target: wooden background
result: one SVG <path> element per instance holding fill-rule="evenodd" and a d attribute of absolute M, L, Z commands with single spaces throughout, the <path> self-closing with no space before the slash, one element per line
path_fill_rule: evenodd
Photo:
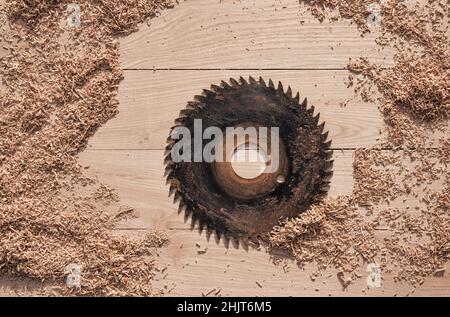
<path fill-rule="evenodd" d="M 362 102 L 345 83 L 349 73 L 344 69 L 350 57 L 368 56 L 372 60 L 388 67 L 392 64 L 392 51 L 379 49 L 375 42 L 376 32 L 362 37 L 359 31 L 348 21 L 319 23 L 297 0 L 253 0 L 231 1 L 192 0 L 183 2 L 150 21 L 150 26 L 144 24 L 139 31 L 121 40 L 121 61 L 125 77 L 119 89 L 120 109 L 118 116 L 102 127 L 91 141 L 89 149 L 80 155 L 80 162 L 90 167 L 89 171 L 104 183 L 116 189 L 120 195 L 122 204 L 135 208 L 140 218 L 121 224 L 119 231 L 132 235 L 141 235 L 149 228 L 168 229 L 171 241 L 170 245 L 160 250 L 157 262 L 162 271 L 153 285 L 166 289 L 170 294 L 180 296 L 200 296 L 214 290 L 210 294 L 243 296 L 284 295 L 300 296 L 393 295 L 406 295 L 412 293 L 411 285 L 393 282 L 389 275 L 383 275 L 382 288 L 366 289 L 367 273 L 363 270 L 361 279 L 343 291 L 334 271 L 327 271 L 314 282 L 309 277 L 316 268 L 313 263 L 300 270 L 290 259 L 283 260 L 284 264 L 273 265 L 274 258 L 264 250 L 226 248 L 212 239 L 208 243 L 205 236 L 190 230 L 170 198 L 163 174 L 163 148 L 174 119 L 190 100 L 204 88 L 230 78 L 253 76 L 282 81 L 285 87 L 289 85 L 315 106 L 330 133 L 335 161 L 330 196 L 351 193 L 353 186 L 352 168 L 354 149 L 375 145 L 383 130 L 383 123 L 376 104 Z M 414 291 L 415 295 L 450 295 L 450 279 L 448 274 L 443 278 L 429 277 L 422 286 Z M 2 288 L 11 288 L 14 282 L 4 280 Z M 198 252 L 208 247 L 205 255 Z"/>

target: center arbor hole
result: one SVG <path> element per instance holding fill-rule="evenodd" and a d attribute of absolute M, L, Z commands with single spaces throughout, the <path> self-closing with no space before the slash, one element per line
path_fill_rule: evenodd
<path fill-rule="evenodd" d="M 255 144 L 242 144 L 236 148 L 234 152 L 231 157 L 231 165 L 234 172 L 239 176 L 246 179 L 253 179 L 261 175 L 265 170 L 267 165 L 268 159 L 266 153 Z"/>

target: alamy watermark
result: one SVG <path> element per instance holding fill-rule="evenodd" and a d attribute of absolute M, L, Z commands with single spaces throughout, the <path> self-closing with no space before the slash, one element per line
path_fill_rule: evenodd
<path fill-rule="evenodd" d="M 233 127 L 227 127 L 223 129 L 214 126 L 210 126 L 203 130 L 202 119 L 194 119 L 193 136 L 190 129 L 184 126 L 179 126 L 174 128 L 171 133 L 171 139 L 177 140 L 173 145 L 171 151 L 171 157 L 173 162 L 232 162 L 237 160 L 242 156 L 234 155 L 237 149 L 242 149 L 242 148 L 254 150 L 257 154 L 262 153 L 258 157 L 264 158 L 266 165 L 265 173 L 271 173 L 277 171 L 279 166 L 279 153 L 280 149 L 279 132 L 279 127 L 256 127 L 252 126 L 246 127 L 239 126 Z M 247 155 L 246 160 L 252 159 Z M 205 145 L 204 146 L 204 141 L 208 141 Z"/>
<path fill-rule="evenodd" d="M 81 23 L 81 12 L 80 5 L 76 3 L 69 3 L 67 6 L 67 10 L 66 10 L 68 14 L 67 19 L 67 25 L 71 28 L 75 28 L 80 27 Z"/>
<path fill-rule="evenodd" d="M 369 263 L 367 266 L 366 271 L 368 272 L 368 276 L 366 281 L 367 283 L 367 287 L 370 288 L 377 288 L 381 287 L 381 270 L 379 266 L 375 263 Z"/>
<path fill-rule="evenodd" d="M 381 14 L 381 8 L 379 4 L 377 3 L 372 3 L 367 6 L 368 13 L 369 11 L 370 13 L 366 20 L 367 22 L 367 26 L 371 29 L 379 29 L 381 26 L 382 19 Z"/>
<path fill-rule="evenodd" d="M 68 288 L 73 288 L 77 289 L 81 288 L 81 267 L 79 264 L 73 263 L 68 264 L 65 269 L 66 279 L 66 284 Z"/>

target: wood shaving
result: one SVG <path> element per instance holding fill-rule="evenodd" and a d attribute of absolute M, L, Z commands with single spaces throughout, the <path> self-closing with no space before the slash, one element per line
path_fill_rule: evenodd
<path fill-rule="evenodd" d="M 168 239 L 165 233 L 154 230 L 138 240 L 115 234 L 115 226 L 120 219 L 129 215 L 134 210 L 117 206 L 118 196 L 113 190 L 83 175 L 84 168 L 77 164 L 77 156 L 86 146 L 88 140 L 99 127 L 117 114 L 117 88 L 123 76 L 120 68 L 117 35 L 136 31 L 138 24 L 155 15 L 161 9 L 172 5 L 171 1 L 159 0 L 122 0 L 80 1 L 81 25 L 73 29 L 65 24 L 67 4 L 72 1 L 54 1 L 40 0 L 20 1 L 13 0 L 1 5 L 0 42 L 6 53 L 0 60 L 1 83 L 0 88 L 0 269 L 2 273 L 54 283 L 59 293 L 75 295 L 146 295 L 158 293 L 150 287 L 154 267 L 153 250 L 164 245 Z M 66 287 L 66 266 L 74 264 L 81 268 L 81 285 L 75 288 Z M 79 192 L 88 192 L 82 197 Z M 119 210 L 116 214 L 110 210 Z"/>
<path fill-rule="evenodd" d="M 345 289 L 359 276 L 363 266 L 373 262 L 378 264 L 384 272 L 392 273 L 395 281 L 405 281 L 415 286 L 421 285 L 426 277 L 444 271 L 450 256 L 450 223 L 449 204 L 450 173 L 448 166 L 450 155 L 450 139 L 448 135 L 448 121 L 450 117 L 450 90 L 448 34 L 445 19 L 448 15 L 446 1 L 429 1 L 423 6 L 408 6 L 405 1 L 319 0 L 306 2 L 320 21 L 329 16 L 333 21 L 332 9 L 336 9 L 341 17 L 353 19 L 363 32 L 367 32 L 366 19 L 370 12 L 366 9 L 369 2 L 380 5 L 382 35 L 376 40 L 379 45 L 391 44 L 396 50 L 393 67 L 387 68 L 372 63 L 365 57 L 350 62 L 348 68 L 356 75 L 350 75 L 346 87 L 352 87 L 366 101 L 377 102 L 386 124 L 387 136 L 375 147 L 355 150 L 354 169 L 354 188 L 352 194 L 322 201 L 297 218 L 289 220 L 274 228 L 271 235 L 271 247 L 287 250 L 301 267 L 310 262 L 316 262 L 320 271 L 330 267 L 338 270 L 338 279 Z M 403 203 L 393 207 L 389 205 L 399 201 Z M 405 203 L 412 198 L 414 206 Z M 441 138 L 436 137 L 440 131 L 444 132 Z M 378 238 L 382 232 L 384 239 Z"/>

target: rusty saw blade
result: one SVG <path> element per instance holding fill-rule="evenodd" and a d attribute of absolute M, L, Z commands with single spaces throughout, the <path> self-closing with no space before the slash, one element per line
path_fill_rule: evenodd
<path fill-rule="evenodd" d="M 222 237 L 227 245 L 230 241 L 247 245 L 250 240 L 257 244 L 259 240 L 267 241 L 272 228 L 287 218 L 297 217 L 311 205 L 319 200 L 326 194 L 332 173 L 331 141 L 327 140 L 328 132 L 324 133 L 324 123 L 319 124 L 319 114 L 314 114 L 314 107 L 308 108 L 306 98 L 300 103 L 299 93 L 293 96 L 290 86 L 285 92 L 280 82 L 276 88 L 271 79 L 266 83 L 262 78 L 245 80 L 241 77 L 238 81 L 230 78 L 229 82 L 222 81 L 220 86 L 212 85 L 210 90 L 203 90 L 202 95 L 195 96 L 176 120 L 171 132 L 178 127 L 186 127 L 194 135 L 194 119 L 202 119 L 202 132 L 209 127 L 218 127 L 225 132 L 227 127 L 279 127 L 279 165 L 277 170 L 270 173 L 264 173 L 253 179 L 245 179 L 236 175 L 229 162 L 174 162 L 172 154 L 176 141 L 169 135 L 165 160 L 167 181 L 170 185 L 170 193 L 179 204 L 179 212 L 184 212 L 185 220 L 191 219 L 191 228 L 198 228 L 200 232 L 206 229 L 207 239 L 214 233 L 218 242 Z"/>

